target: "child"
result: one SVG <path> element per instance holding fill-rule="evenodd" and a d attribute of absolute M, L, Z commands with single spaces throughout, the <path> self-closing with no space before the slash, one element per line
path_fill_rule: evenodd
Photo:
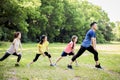
<path fill-rule="evenodd" d="M 11 45 L 2 58 L 0 58 L 0 62 L 1 61 L 5 60 L 8 56 L 13 55 L 18 57 L 17 60 L 17 64 L 16 62 L 15 66 L 19 66 L 19 61 L 20 63 L 21 57 L 22 47 L 20 39 L 21 39 L 21 33 L 20 32 L 16 32 L 14 35 L 14 39 Z M 19 46 L 21 50 L 19 51 L 18 52 Z"/>
<path fill-rule="evenodd" d="M 48 48 L 49 42 L 47 40 L 47 36 L 46 35 L 42 35 L 41 38 L 41 39 L 38 45 L 37 44 L 38 48 L 38 52 L 33 60 L 30 64 L 31 64 L 37 61 L 40 55 L 47 56 L 50 62 L 50 66 L 53 66 L 51 59 L 51 56 L 48 52 Z M 29 64 L 28 65 L 29 67 Z"/>
<path fill-rule="evenodd" d="M 56 63 L 58 62 L 64 57 L 68 56 L 67 55 L 71 56 L 72 55 L 73 57 L 74 53 L 74 49 L 78 38 L 76 35 L 73 35 L 71 39 L 71 43 L 70 41 L 69 43 L 66 47 L 64 51 L 62 52 L 61 57 L 60 56 L 54 65 L 58 64 Z M 77 62 L 76 60 L 76 64 L 77 66 Z"/>

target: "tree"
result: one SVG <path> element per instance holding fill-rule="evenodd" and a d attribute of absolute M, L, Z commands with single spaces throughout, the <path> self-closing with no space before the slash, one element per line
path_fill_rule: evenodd
<path fill-rule="evenodd" d="M 113 33 L 115 36 L 114 40 L 120 41 L 120 22 L 118 21 L 117 20 L 116 25 L 113 30 Z"/>

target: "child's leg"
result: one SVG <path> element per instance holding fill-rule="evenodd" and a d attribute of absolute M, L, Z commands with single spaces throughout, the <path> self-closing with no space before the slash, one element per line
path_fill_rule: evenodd
<path fill-rule="evenodd" d="M 62 56 L 58 58 L 55 64 L 57 64 L 63 57 Z"/>
<path fill-rule="evenodd" d="M 0 61 L 2 61 L 8 57 L 9 55 L 10 57 L 10 54 L 6 52 L 2 58 L 0 58 Z"/>
<path fill-rule="evenodd" d="M 66 55 L 68 54 L 63 51 L 61 55 L 62 56 L 58 58 L 55 64 L 57 64 L 57 62 L 59 62 L 62 58 L 68 56 Z"/>
<path fill-rule="evenodd" d="M 51 56 L 48 52 L 44 52 L 44 54 L 48 57 L 50 64 L 52 64 L 51 57 Z"/>
<path fill-rule="evenodd" d="M 16 52 L 12 54 L 18 57 L 17 59 L 17 63 L 18 65 L 21 59 L 21 54 L 17 54 Z"/>
<path fill-rule="evenodd" d="M 39 57 L 41 54 L 36 54 L 35 58 L 33 60 L 30 64 L 31 64 L 37 61 Z"/>

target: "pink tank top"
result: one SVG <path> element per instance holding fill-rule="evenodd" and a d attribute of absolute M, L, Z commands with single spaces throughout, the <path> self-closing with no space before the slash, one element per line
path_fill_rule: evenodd
<path fill-rule="evenodd" d="M 64 51 L 64 52 L 68 53 L 72 52 L 72 51 L 74 48 L 76 44 L 71 41 L 72 42 L 69 42 Z"/>

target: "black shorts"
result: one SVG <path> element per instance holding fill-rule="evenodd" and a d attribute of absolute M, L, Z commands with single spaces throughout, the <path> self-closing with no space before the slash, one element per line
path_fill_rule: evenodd
<path fill-rule="evenodd" d="M 67 56 L 68 55 L 70 56 L 73 55 L 75 54 L 73 52 L 67 53 L 63 51 L 61 55 L 63 57 Z"/>

